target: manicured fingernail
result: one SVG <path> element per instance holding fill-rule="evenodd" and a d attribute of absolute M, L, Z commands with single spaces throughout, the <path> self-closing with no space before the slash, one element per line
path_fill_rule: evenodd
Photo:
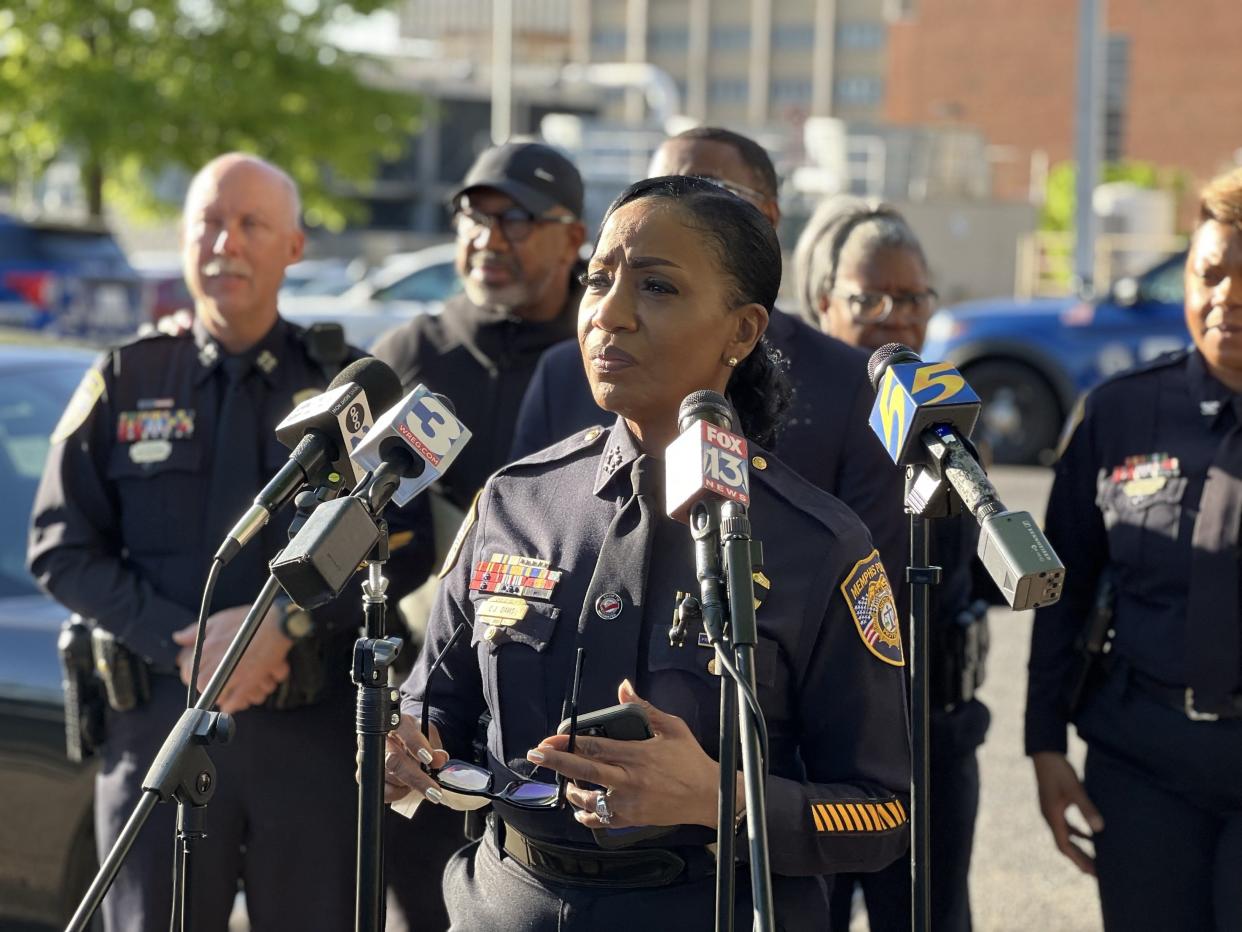
<path fill-rule="evenodd" d="M 532 749 L 528 751 L 526 756 L 527 760 L 539 764 L 543 764 L 546 760 L 546 756 L 540 751 L 536 749 Z"/>
<path fill-rule="evenodd" d="M 424 795 L 432 802 L 438 805 L 444 805 L 444 798 L 440 789 L 436 787 L 431 787 L 426 790 Z"/>
<path fill-rule="evenodd" d="M 584 823 L 588 815 L 588 813 L 584 810 L 575 810 L 573 814 L 575 819 L 576 820 L 581 823 Z"/>
<path fill-rule="evenodd" d="M 419 748 L 416 753 L 416 755 L 423 764 L 430 766 L 433 761 L 433 754 L 424 748 Z"/>

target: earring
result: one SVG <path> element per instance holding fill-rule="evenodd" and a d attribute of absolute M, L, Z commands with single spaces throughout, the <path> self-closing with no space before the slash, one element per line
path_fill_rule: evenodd
<path fill-rule="evenodd" d="M 730 356 L 726 361 L 726 365 L 731 368 L 736 367 L 739 361 L 736 356 Z"/>

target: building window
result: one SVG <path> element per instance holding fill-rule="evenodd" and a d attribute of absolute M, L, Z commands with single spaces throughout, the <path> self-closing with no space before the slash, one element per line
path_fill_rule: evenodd
<path fill-rule="evenodd" d="M 784 51 L 813 51 L 815 40 L 815 30 L 813 24 L 805 23 L 803 24 L 791 24 L 775 26 L 772 33 L 772 48 Z"/>
<path fill-rule="evenodd" d="M 876 106 L 882 101 L 884 87 L 882 79 L 863 76 L 842 77 L 835 83 L 834 96 L 836 102 L 843 105 L 864 106 Z"/>
<path fill-rule="evenodd" d="M 648 49 L 652 52 L 680 52 L 688 49 L 688 29 L 684 27 L 662 27 L 650 30 L 648 37 Z"/>
<path fill-rule="evenodd" d="M 748 27 L 742 26 L 730 26 L 726 27 L 714 27 L 711 32 L 711 46 L 714 51 L 736 51 L 749 49 L 750 43 L 750 31 Z"/>
<path fill-rule="evenodd" d="M 884 47 L 886 39 L 886 26 L 880 23 L 870 22 L 845 22 L 838 25 L 836 33 L 836 44 L 838 48 L 845 50 L 870 51 L 877 51 Z"/>
<path fill-rule="evenodd" d="M 712 79 L 709 84 L 709 99 L 714 103 L 724 104 L 745 102 L 748 97 L 749 86 L 747 79 Z"/>
<path fill-rule="evenodd" d="M 616 54 L 623 53 L 625 49 L 626 39 L 624 30 L 618 29 L 605 29 L 592 32 L 592 45 L 597 54 Z"/>
<path fill-rule="evenodd" d="M 812 86 L 810 80 L 794 79 L 775 79 L 772 83 L 772 103 L 785 105 L 802 104 L 809 102 L 812 95 Z"/>
<path fill-rule="evenodd" d="M 1105 161 L 1116 162 L 1124 158 L 1125 130 L 1130 70 L 1130 38 L 1123 35 L 1111 35 L 1107 37 L 1106 50 L 1105 90 L 1103 140 Z"/>

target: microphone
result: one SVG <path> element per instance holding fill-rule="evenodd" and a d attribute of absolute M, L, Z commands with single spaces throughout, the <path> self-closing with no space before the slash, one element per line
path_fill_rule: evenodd
<path fill-rule="evenodd" d="M 322 485 L 333 472 L 349 477 L 352 486 L 366 473 L 355 467 L 349 455 L 372 425 L 372 409 L 382 410 L 393 404 L 401 395 L 401 382 L 392 369 L 380 360 L 368 357 L 354 362 L 339 373 L 324 392 L 299 404 L 276 427 L 277 439 L 292 450 L 287 462 L 256 496 L 253 504 L 229 532 L 214 557 L 225 565 L 265 526 L 272 516 L 305 485 Z"/>
<path fill-rule="evenodd" d="M 270 564 L 270 569 L 292 601 L 306 610 L 318 607 L 337 597 L 381 538 L 377 518 L 390 500 L 402 506 L 444 473 L 471 437 L 471 432 L 456 419 L 451 401 L 419 385 L 398 403 L 383 413 L 350 455 L 358 466 L 372 470 L 370 480 L 350 495 L 319 506 L 285 548 Z"/>
<path fill-rule="evenodd" d="M 1013 610 L 1044 607 L 1059 600 L 1066 570 L 1029 511 L 1008 511 L 964 438 L 970 435 L 982 405 L 979 398 L 951 363 L 926 363 L 907 346 L 891 343 L 874 351 L 867 368 L 877 396 L 869 422 L 894 462 L 902 466 L 935 465 L 982 528 L 976 553 Z M 917 479 L 911 486 L 906 504 L 920 514 L 934 496 Z"/>
<path fill-rule="evenodd" d="M 749 504 L 749 488 L 747 442 L 744 437 L 733 433 L 734 415 L 731 407 L 723 396 L 713 391 L 703 390 L 688 395 L 679 407 L 678 427 L 681 432 L 665 451 L 666 489 L 666 514 L 680 522 L 689 524 L 689 515 L 695 504 L 707 498 L 731 500 L 744 506 Z"/>
<path fill-rule="evenodd" d="M 377 470 L 382 463 L 390 463 L 402 479 L 391 496 L 391 500 L 401 507 L 443 475 L 470 438 L 472 433 L 455 417 L 455 408 L 447 397 L 433 393 L 421 383 L 403 399 L 378 417 L 373 427 L 350 454 L 356 465 L 366 470 Z"/>

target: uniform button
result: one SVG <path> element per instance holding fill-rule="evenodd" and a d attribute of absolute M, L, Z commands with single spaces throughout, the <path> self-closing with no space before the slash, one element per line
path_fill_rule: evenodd
<path fill-rule="evenodd" d="M 485 640 L 490 641 L 494 640 L 498 635 L 500 628 L 489 626 L 484 635 Z"/>
<path fill-rule="evenodd" d="M 585 441 L 592 441 L 600 435 L 602 431 L 600 427 L 591 427 L 586 433 L 584 437 Z"/>
<path fill-rule="evenodd" d="M 768 463 L 764 457 L 757 455 L 752 458 L 752 466 L 756 469 L 761 471 L 767 469 Z"/>
<path fill-rule="evenodd" d="M 717 659 L 714 657 L 709 660 L 706 667 L 708 672 L 713 675 L 718 675 L 718 670 Z"/>

